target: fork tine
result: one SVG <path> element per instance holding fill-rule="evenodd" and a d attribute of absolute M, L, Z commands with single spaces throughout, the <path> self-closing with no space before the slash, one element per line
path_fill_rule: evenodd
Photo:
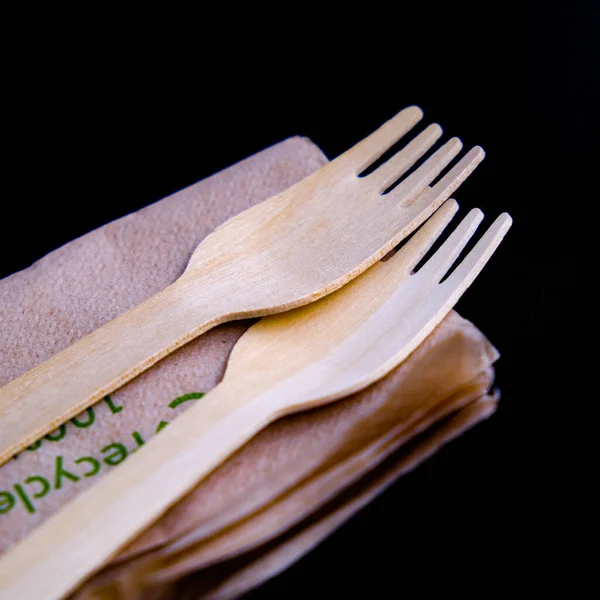
<path fill-rule="evenodd" d="M 417 198 L 423 191 L 441 172 L 461 150 L 462 146 L 462 142 L 457 138 L 453 138 L 440 148 L 424 163 L 415 171 L 395 188 L 383 197 L 388 197 L 396 203 L 409 202 Z M 449 198 L 449 193 L 445 199 Z"/>
<path fill-rule="evenodd" d="M 420 157 L 424 155 L 439 138 L 442 134 L 442 128 L 437 124 L 432 124 L 400 151 L 392 157 L 368 176 L 370 182 L 373 182 L 379 192 L 383 192 L 406 172 Z"/>
<path fill-rule="evenodd" d="M 434 197 L 441 195 L 445 201 L 468 177 L 477 166 L 485 158 L 485 152 L 481 147 L 477 146 L 469 151 L 458 163 L 431 188 L 430 194 Z"/>
<path fill-rule="evenodd" d="M 444 287 L 451 288 L 453 292 L 457 290 L 461 293 L 468 287 L 478 275 L 487 262 L 493 254 L 512 225 L 512 219 L 508 213 L 502 213 L 488 229 L 479 241 L 463 260 L 451 275 L 441 285 Z"/>
<path fill-rule="evenodd" d="M 453 199 L 449 199 L 425 222 L 403 246 L 398 252 L 389 259 L 386 263 L 394 264 L 394 269 L 400 268 L 410 273 L 431 247 L 450 222 L 458 210 L 458 203 Z"/>
<path fill-rule="evenodd" d="M 401 111 L 370 135 L 341 155 L 337 160 L 348 162 L 349 166 L 357 175 L 376 160 L 395 143 L 400 139 L 422 119 L 423 113 L 419 107 L 411 106 Z"/>
<path fill-rule="evenodd" d="M 485 156 L 483 149 L 479 147 L 474 147 L 438 182 L 434 185 L 428 188 L 409 204 L 411 222 L 415 223 L 415 227 L 422 223 L 464 182 Z M 395 190 L 389 193 L 392 194 Z"/>
<path fill-rule="evenodd" d="M 418 272 L 418 274 L 433 279 L 436 283 L 440 281 L 444 275 L 456 260 L 476 230 L 483 218 L 483 212 L 476 208 L 471 210 L 458 226 L 437 251 Z"/>

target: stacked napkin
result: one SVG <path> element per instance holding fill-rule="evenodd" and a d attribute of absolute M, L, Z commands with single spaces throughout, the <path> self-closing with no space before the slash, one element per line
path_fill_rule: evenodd
<path fill-rule="evenodd" d="M 234 598 L 274 575 L 302 556 L 398 477 L 413 468 L 449 440 L 493 412 L 498 398 L 489 393 L 497 352 L 475 326 L 452 312 L 406 361 L 387 376 L 364 391 L 324 407 L 291 416 L 272 424 L 223 464 L 80 589 L 74 597 L 101 599 Z M 5 384 L 103 324 L 166 287 L 182 273 L 193 250 L 206 235 L 231 216 L 289 187 L 324 164 L 327 159 L 309 139 L 291 138 L 152 205 L 98 229 L 54 251 L 24 271 L 0 281 L 0 386 Z M 182 413 L 221 379 L 229 352 L 251 322 L 241 321 L 220 326 L 198 338 L 0 467 L 0 553 L 8 548 L 80 492 L 117 466 Z"/>

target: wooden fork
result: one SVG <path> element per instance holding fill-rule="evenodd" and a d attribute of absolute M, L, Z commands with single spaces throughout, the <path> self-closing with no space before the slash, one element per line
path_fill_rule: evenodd
<path fill-rule="evenodd" d="M 221 225 L 198 246 L 182 276 L 164 291 L 118 317 L 0 389 L 0 460 L 1 464 L 193 338 L 224 321 L 270 314 L 306 304 L 334 291 L 372 265 L 432 214 L 468 176 L 485 154 L 476 146 L 431 188 L 427 187 L 462 149 L 460 140 L 453 138 L 390 192 L 381 194 L 431 148 L 442 132 L 438 124 L 431 125 L 370 175 L 360 178 L 359 174 L 423 118 L 420 108 L 410 106 L 341 156 L 291 188 L 251 208 Z"/>
<path fill-rule="evenodd" d="M 438 324 L 477 275 L 501 241 L 512 222 L 507 213 L 500 216 L 446 280 L 439 283 L 479 224 L 483 214 L 477 209 L 472 210 L 437 251 L 414 275 L 410 272 L 427 251 L 457 210 L 457 204 L 449 200 L 390 260 L 380 262 L 340 290 L 310 305 L 262 319 L 242 336 L 231 353 L 222 382 L 124 463 L 74 500 L 0 558 L 0 599 L 56 599 L 72 590 L 262 428 L 280 416 L 328 402 L 365 388 L 405 359 Z"/>

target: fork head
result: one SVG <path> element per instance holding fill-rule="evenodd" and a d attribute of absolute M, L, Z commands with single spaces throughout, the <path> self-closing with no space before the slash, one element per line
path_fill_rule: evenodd
<path fill-rule="evenodd" d="M 262 319 L 243 335 L 230 355 L 223 381 L 231 384 L 249 397 L 268 391 L 280 414 L 306 409 L 360 390 L 383 376 L 408 357 L 442 320 L 493 254 L 512 224 L 508 214 L 500 215 L 447 279 L 440 283 L 476 230 L 483 217 L 479 209 L 472 210 L 452 232 L 438 250 L 415 273 L 415 268 L 447 227 L 459 207 L 454 200 L 448 200 L 390 259 L 379 262 L 339 291 L 308 305 Z"/>
<path fill-rule="evenodd" d="M 382 165 L 363 178 L 361 173 L 414 127 L 422 119 L 422 110 L 409 106 L 369 136 L 327 165 L 287 190 L 241 213 L 220 226 L 197 247 L 182 278 L 199 285 L 199 291 L 204 295 L 208 286 L 212 297 L 226 303 L 230 312 L 240 316 L 257 316 L 278 312 L 306 304 L 337 289 L 371 266 L 430 216 L 468 176 L 485 155 L 480 147 L 473 148 L 442 177 L 435 181 L 461 150 L 463 144 L 456 138 L 451 139 L 434 152 L 407 176 L 408 171 L 432 148 L 443 132 L 438 124 L 430 125 Z M 390 190 L 390 186 L 399 180 L 398 184 Z"/>

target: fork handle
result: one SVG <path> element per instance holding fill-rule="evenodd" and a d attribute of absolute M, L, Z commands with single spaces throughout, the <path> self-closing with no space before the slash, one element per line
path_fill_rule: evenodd
<path fill-rule="evenodd" d="M 25 448 L 121 386 L 171 352 L 205 331 L 225 320 L 223 303 L 219 303 L 208 289 L 204 300 L 198 297 L 198 285 L 192 289 L 183 276 L 166 289 L 99 328 L 0 389 L 0 465 Z"/>
<path fill-rule="evenodd" d="M 51 600 L 64 597 L 71 592 L 128 542 L 157 519 L 175 502 L 189 491 L 204 477 L 275 417 L 277 404 L 275 390 L 251 394 L 243 381 L 229 385 L 225 380 L 185 412 L 116 469 L 78 496 L 12 548 L 0 557 L 0 600 L 26 599 Z"/>

